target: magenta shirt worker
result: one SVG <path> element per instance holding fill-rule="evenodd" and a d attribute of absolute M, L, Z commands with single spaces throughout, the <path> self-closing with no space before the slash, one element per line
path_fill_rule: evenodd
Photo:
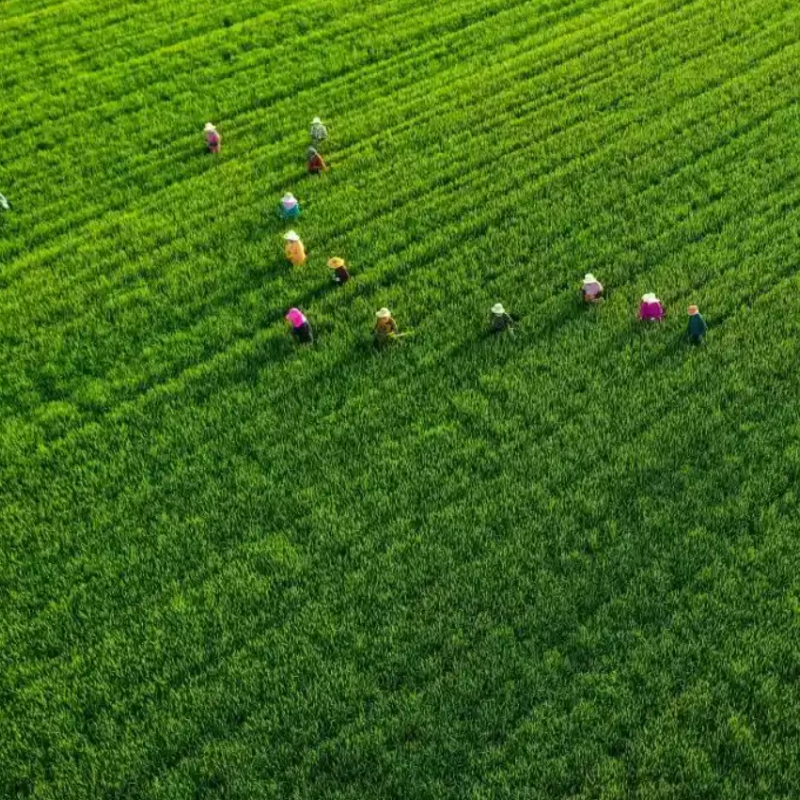
<path fill-rule="evenodd" d="M 221 147 L 221 136 L 214 125 L 209 122 L 204 126 L 204 134 L 208 150 L 211 153 L 219 154 Z"/>
<path fill-rule="evenodd" d="M 290 326 L 291 332 L 297 341 L 304 344 L 313 344 L 313 334 L 307 318 L 298 308 L 291 308 L 285 315 L 285 319 Z"/>
<path fill-rule="evenodd" d="M 661 302 L 654 293 L 648 293 L 642 296 L 639 311 L 639 320 L 652 320 L 659 321 L 663 319 L 665 313 Z"/>

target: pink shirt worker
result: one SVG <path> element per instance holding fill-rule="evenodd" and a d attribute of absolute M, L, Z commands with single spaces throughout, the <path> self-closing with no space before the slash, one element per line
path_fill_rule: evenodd
<path fill-rule="evenodd" d="M 221 136 L 214 125 L 210 122 L 205 125 L 204 134 L 207 146 L 209 152 L 216 154 L 220 152 L 221 146 Z"/>
<path fill-rule="evenodd" d="M 642 296 L 639 311 L 639 320 L 659 321 L 663 319 L 665 312 L 661 302 L 654 293 L 648 293 Z"/>
<path fill-rule="evenodd" d="M 592 273 L 586 273 L 581 291 L 582 299 L 587 303 L 598 304 L 602 299 L 604 290 L 602 285 L 595 277 Z"/>
<path fill-rule="evenodd" d="M 297 341 L 304 344 L 313 344 L 313 334 L 307 318 L 298 308 L 291 308 L 285 315 L 285 319 L 290 326 L 291 332 Z"/>

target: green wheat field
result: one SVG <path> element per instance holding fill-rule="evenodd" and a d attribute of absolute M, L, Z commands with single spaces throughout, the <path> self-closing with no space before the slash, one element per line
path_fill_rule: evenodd
<path fill-rule="evenodd" d="M 800 793 L 800 5 L 796 0 L 438 0 L 0 0 L 0 189 L 12 206 L 0 214 L 0 799 L 5 800 L 634 800 L 796 800 Z M 299 197 L 308 263 L 293 269 L 285 259 L 278 201 L 287 190 Z M 328 173 L 314 178 L 304 168 L 311 118 L 319 113 L 328 127 Z M 406 337 L 380 352 L 371 342 L 375 310 L 388 305 Z M 293 305 L 307 313 L 318 341 L 302 348 L 290 340 L 282 315 Z M 608 290 L 603 305 L 583 308 L 578 293 L 585 272 L 595 273 Z M 637 322 L 637 300 L 652 290 L 667 306 L 663 323 Z M 704 346 L 685 339 L 689 303 L 697 303 L 710 327 Z M 488 335 L 488 311 L 500 301 L 518 323 L 514 334 Z M 325 262 L 345 257 L 354 280 L 336 289 Z M 223 134 L 222 154 L 207 154 L 201 130 L 211 120 Z"/>

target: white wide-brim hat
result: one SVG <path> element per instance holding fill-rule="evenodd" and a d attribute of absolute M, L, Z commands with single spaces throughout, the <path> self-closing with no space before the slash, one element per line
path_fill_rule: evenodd
<path fill-rule="evenodd" d="M 312 124 L 321 124 L 321 120 L 319 116 L 315 116 L 312 121 Z"/>
<path fill-rule="evenodd" d="M 502 304 L 498 303 L 491 308 L 491 312 L 498 315 L 506 313 Z"/>
<path fill-rule="evenodd" d="M 216 130 L 216 129 L 213 123 L 209 122 L 205 124 L 204 130 L 207 131 L 211 131 Z"/>
<path fill-rule="evenodd" d="M 587 273 L 584 278 L 584 283 L 595 283 L 598 281 L 592 273 Z"/>
<path fill-rule="evenodd" d="M 391 317 L 391 313 L 389 309 L 385 307 L 383 307 L 376 312 L 376 317 L 380 319 Z"/>
<path fill-rule="evenodd" d="M 642 302 L 649 303 L 657 302 L 658 300 L 657 296 L 653 293 L 647 293 L 642 296 Z"/>
<path fill-rule="evenodd" d="M 295 231 L 289 231 L 284 234 L 284 239 L 288 241 L 300 241 L 300 237 Z"/>
<path fill-rule="evenodd" d="M 287 192 L 282 199 L 283 204 L 293 204 L 297 202 L 297 201 L 293 194 Z"/>

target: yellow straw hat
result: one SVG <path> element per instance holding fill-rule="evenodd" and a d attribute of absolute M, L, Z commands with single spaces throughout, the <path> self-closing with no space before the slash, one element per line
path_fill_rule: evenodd
<path fill-rule="evenodd" d="M 342 258 L 336 257 L 332 257 L 327 262 L 328 266 L 332 269 L 336 269 L 340 267 L 345 267 L 345 262 Z"/>

